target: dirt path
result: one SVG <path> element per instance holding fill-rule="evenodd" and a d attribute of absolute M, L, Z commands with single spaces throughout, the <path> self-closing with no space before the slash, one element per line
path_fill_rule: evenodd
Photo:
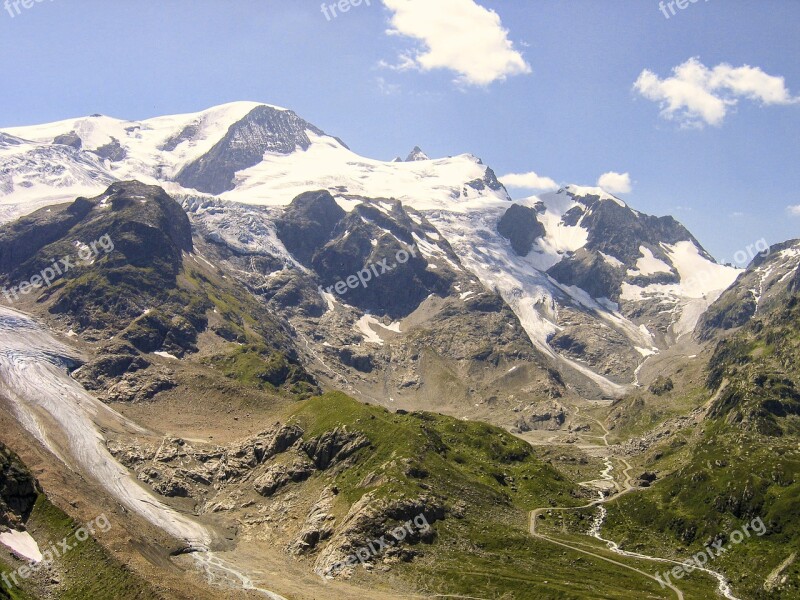
<path fill-rule="evenodd" d="M 678 561 L 624 551 L 614 542 L 603 538 L 600 534 L 606 514 L 604 505 L 638 489 L 633 483 L 631 473 L 633 467 L 625 458 L 616 457 L 624 466 L 622 482 L 618 482 L 611 474 L 614 468 L 609 452 L 610 446 L 608 439 L 610 433 L 601 421 L 591 418 L 604 430 L 604 435 L 596 437 L 603 440 L 603 449 L 607 452 L 604 461 L 606 466 L 600 475 L 600 479 L 584 482 L 579 484 L 599 488 L 600 498 L 580 507 L 545 507 L 531 511 L 529 521 L 531 535 L 548 542 L 604 561 L 637 573 L 667 587 L 680 600 L 684 600 L 684 594 L 679 588 L 671 583 L 661 581 L 653 575 L 634 567 L 587 550 L 578 546 L 583 544 L 565 542 L 537 532 L 536 526 L 539 516 L 549 512 L 564 512 L 582 510 L 598 507 L 600 511 L 592 526 L 592 536 L 606 544 L 610 550 L 622 556 L 635 559 L 679 565 L 683 564 Z M 719 573 L 706 569 L 697 569 L 707 573 L 717 579 L 719 594 L 730 600 L 738 600 L 732 593 L 726 578 Z M 610 482 L 617 492 L 606 495 L 602 487 L 592 484 Z M 575 414 L 579 413 L 578 407 Z"/>

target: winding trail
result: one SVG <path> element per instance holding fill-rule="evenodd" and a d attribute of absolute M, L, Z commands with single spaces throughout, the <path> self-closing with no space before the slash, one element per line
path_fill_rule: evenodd
<path fill-rule="evenodd" d="M 192 516 L 181 513 L 163 503 L 149 490 L 143 487 L 107 450 L 105 432 L 111 431 L 126 435 L 156 435 L 122 416 L 95 398 L 69 376 L 67 368 L 81 362 L 76 351 L 59 342 L 44 327 L 25 314 L 0 305 L 0 396 L 7 398 L 11 412 L 22 426 L 70 469 L 98 482 L 108 493 L 125 507 L 176 539 L 183 541 L 213 582 L 215 572 L 234 576 L 243 589 L 255 590 L 274 600 L 287 600 L 273 592 L 255 587 L 247 576 L 237 571 L 234 565 L 217 557 L 210 550 L 216 535 Z"/>
<path fill-rule="evenodd" d="M 590 535 L 606 544 L 608 549 L 621 556 L 636 559 L 669 564 L 682 565 L 680 561 L 641 554 L 622 550 L 616 543 L 601 536 L 602 526 L 608 513 L 603 505 L 622 496 L 638 489 L 633 483 L 630 473 L 633 467 L 625 458 L 616 457 L 626 467 L 622 472 L 624 478 L 620 485 L 611 474 L 614 468 L 610 455 L 604 457 L 605 469 L 601 472 L 600 479 L 578 484 L 588 486 L 598 481 L 611 483 L 616 493 L 606 494 L 604 490 L 600 489 L 598 499 L 582 506 L 574 507 L 546 507 L 537 509 L 531 512 L 529 517 L 530 531 L 532 536 L 548 542 L 604 561 L 637 573 L 664 586 L 673 592 L 678 600 L 684 600 L 684 594 L 679 588 L 670 582 L 660 580 L 650 573 L 579 547 L 586 545 L 575 542 L 568 543 L 537 532 L 536 527 L 538 517 L 548 512 L 565 512 L 583 510 L 597 507 L 599 511 L 592 524 Z M 694 568 L 714 577 L 718 583 L 718 594 L 729 600 L 739 600 L 733 593 L 726 577 L 720 573 L 706 568 Z M 604 448 L 611 448 L 607 437 L 611 434 L 602 422 L 592 418 L 604 431 L 604 436 L 595 436 L 603 440 Z M 576 414 L 580 412 L 576 407 Z"/>

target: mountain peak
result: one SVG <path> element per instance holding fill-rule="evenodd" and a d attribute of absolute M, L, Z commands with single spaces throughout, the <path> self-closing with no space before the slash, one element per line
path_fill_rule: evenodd
<path fill-rule="evenodd" d="M 429 156 L 425 154 L 419 146 L 415 146 L 413 150 L 409 154 L 404 162 L 414 162 L 421 161 L 430 160 Z"/>
<path fill-rule="evenodd" d="M 565 192 L 574 197 L 584 198 L 594 196 L 598 197 L 601 200 L 610 200 L 623 207 L 627 207 L 626 203 L 615 196 L 607 192 L 603 189 L 599 187 L 589 186 L 583 186 L 571 184 L 566 186 L 556 193 L 561 193 Z"/>

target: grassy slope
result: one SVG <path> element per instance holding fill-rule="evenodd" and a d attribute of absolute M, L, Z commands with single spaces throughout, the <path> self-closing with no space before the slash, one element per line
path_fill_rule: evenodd
<path fill-rule="evenodd" d="M 60 582 L 54 590 L 60 600 L 150 600 L 160 597 L 152 586 L 130 571 L 112 556 L 97 542 L 91 538 L 82 543 L 77 543 L 73 533 L 81 526 L 52 504 L 42 495 L 39 499 L 26 527 L 37 540 L 42 550 L 46 550 L 48 541 L 59 547 L 58 542 L 67 537 L 73 549 L 56 560 L 52 571 Z M 4 590 L 0 592 L 0 598 L 10 598 L 14 600 L 26 600 L 41 596 L 48 579 L 40 574 L 24 582 L 24 590 L 14 589 L 9 596 L 3 596 Z M 18 568 L 25 563 L 13 565 L 0 565 L 0 569 L 7 572 Z M 46 585 L 47 591 L 53 591 L 53 587 Z M 94 535 L 103 536 L 99 531 Z"/>
<path fill-rule="evenodd" d="M 437 539 L 413 563 L 396 565 L 390 575 L 380 574 L 380 581 L 357 568 L 354 581 L 366 585 L 380 585 L 393 577 L 424 592 L 487 598 L 542 599 L 629 599 L 633 590 L 643 598 L 671 598 L 655 582 L 605 562 L 531 537 L 528 531 L 528 512 L 540 506 L 578 506 L 587 500 L 574 497 L 575 485 L 536 457 L 528 444 L 496 427 L 428 413 L 395 414 L 378 407 L 366 406 L 335 392 L 302 403 L 290 419 L 304 427 L 306 439 L 345 425 L 349 431 L 361 431 L 373 444 L 360 452 L 355 466 L 329 476 L 340 490 L 339 501 L 344 504 L 343 511 L 370 490 L 379 498 L 416 498 L 423 494 L 434 496 L 454 512 L 435 524 Z M 371 472 L 383 474 L 378 483 L 364 487 L 360 485 Z M 404 473 L 409 465 L 428 474 L 423 478 L 409 478 Z M 702 598 L 709 588 L 707 582 L 697 584 L 698 594 L 687 598 Z M 636 566 L 649 573 L 657 570 L 642 562 Z M 463 506 L 463 517 L 454 517 L 459 505 Z"/>
<path fill-rule="evenodd" d="M 8 589 L 4 583 L 0 582 L 0 599 L 5 600 L 30 600 L 34 597 L 24 591 L 17 588 Z M 18 567 L 16 566 L 12 567 L 0 560 L 0 573 L 10 574 Z"/>
<path fill-rule="evenodd" d="M 800 565 L 796 562 L 782 573 L 788 578 L 782 589 L 767 591 L 762 587 L 767 576 L 800 547 L 800 454 L 798 418 L 800 379 L 796 366 L 800 363 L 800 304 L 795 296 L 782 306 L 758 318 L 719 345 L 710 364 L 709 384 L 712 390 L 724 384 L 702 427 L 684 447 L 656 449 L 650 455 L 650 467 L 670 473 L 649 491 L 625 496 L 610 509 L 607 534 L 626 541 L 630 547 L 650 548 L 684 558 L 700 550 L 708 540 L 727 535 L 759 516 L 767 526 L 768 533 L 733 546 L 713 563 L 733 581 L 735 590 L 746 598 L 800 598 Z M 664 456 L 654 461 L 654 452 L 663 451 Z M 677 467 L 675 453 L 682 455 Z"/>

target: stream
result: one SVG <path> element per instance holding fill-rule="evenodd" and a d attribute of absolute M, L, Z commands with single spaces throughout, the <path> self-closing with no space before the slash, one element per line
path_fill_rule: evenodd
<path fill-rule="evenodd" d="M 606 496 L 603 491 L 599 491 L 599 498 L 595 504 L 598 508 L 598 513 L 593 522 L 589 533 L 593 537 L 606 544 L 609 549 L 619 555 L 633 558 L 679 565 L 684 564 L 674 560 L 654 557 L 637 553 L 622 550 L 616 542 L 603 538 L 601 534 L 603 524 L 607 516 L 607 510 L 603 505 L 622 494 L 627 493 L 635 489 L 627 478 L 623 485 L 625 489 L 619 493 Z M 705 568 L 694 567 L 694 570 L 702 571 L 714 577 L 718 583 L 718 593 L 728 600 L 740 600 L 733 593 L 729 582 L 725 576 L 718 572 Z M 614 468 L 610 457 L 605 457 L 604 462 L 606 467 L 601 473 L 601 480 L 607 481 L 616 484 L 614 478 L 611 474 Z M 603 438 L 606 447 L 610 446 L 607 439 L 609 432 L 603 428 L 606 432 Z"/>

